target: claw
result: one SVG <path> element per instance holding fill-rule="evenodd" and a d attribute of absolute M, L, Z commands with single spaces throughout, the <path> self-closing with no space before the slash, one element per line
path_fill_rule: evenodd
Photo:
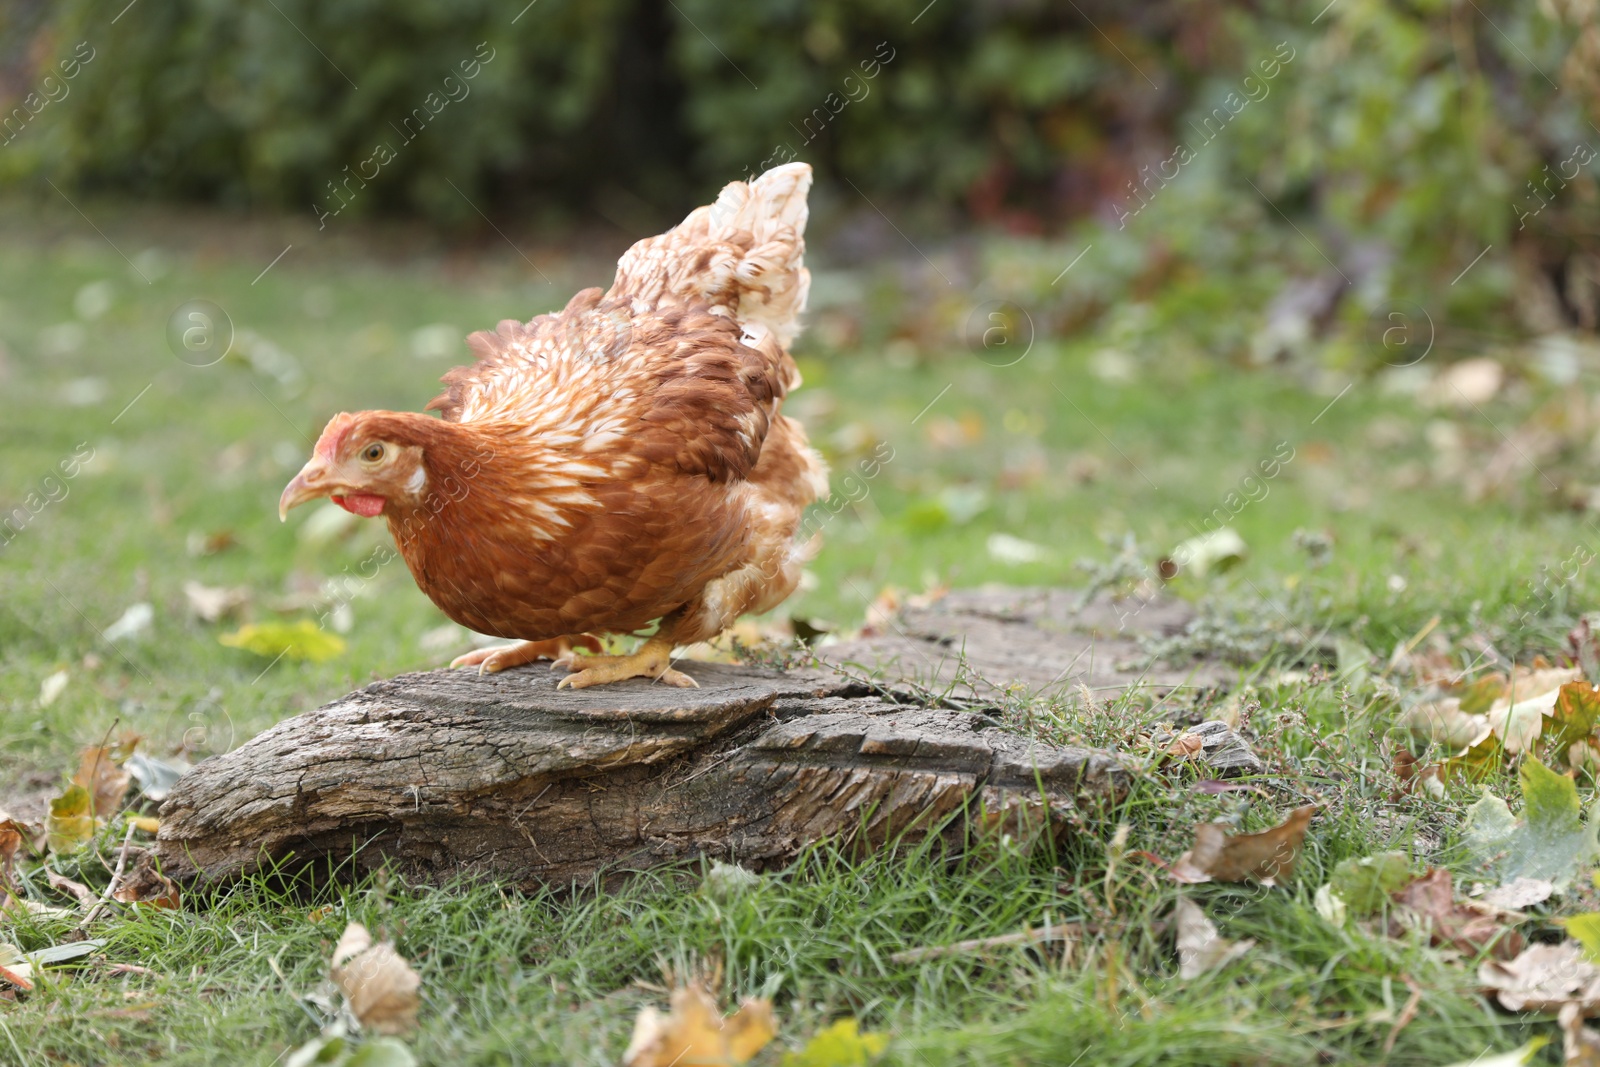
<path fill-rule="evenodd" d="M 570 674 L 558 683 L 557 689 L 578 689 L 636 678 L 656 680 L 675 687 L 698 688 L 698 684 L 687 675 L 672 668 L 671 661 L 673 626 L 664 620 L 661 628 L 631 655 L 595 655 L 582 658 L 582 669 Z M 578 660 L 574 656 L 572 666 L 578 666 Z"/>
<path fill-rule="evenodd" d="M 588 633 L 539 641 L 524 641 L 516 645 L 502 646 L 474 650 L 457 657 L 450 664 L 451 668 L 479 666 L 479 676 L 496 673 L 543 658 L 553 659 L 553 665 L 571 665 L 575 647 L 581 647 L 596 653 L 603 647 L 598 639 Z"/>
<path fill-rule="evenodd" d="M 679 688 L 698 688 L 698 683 L 688 675 L 670 667 L 668 657 L 653 650 L 643 650 L 630 656 L 589 657 L 585 668 L 563 678 L 557 685 L 558 689 L 578 689 L 617 682 L 632 678 L 644 678 Z"/>
<path fill-rule="evenodd" d="M 452 669 L 460 667 L 481 665 L 499 649 L 489 648 L 487 649 L 477 649 L 463 654 L 454 658 L 448 666 Z"/>

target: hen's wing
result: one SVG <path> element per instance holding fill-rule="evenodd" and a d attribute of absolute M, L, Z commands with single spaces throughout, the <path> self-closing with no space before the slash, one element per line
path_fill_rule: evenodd
<path fill-rule="evenodd" d="M 712 205 L 698 209 L 668 233 L 636 243 L 622 258 L 610 292 L 591 289 L 578 293 L 563 310 L 523 324 L 510 319 L 467 338 L 479 361 L 445 374 L 448 391 L 429 404 L 451 421 L 514 424 L 545 445 L 575 450 L 571 463 L 585 468 L 584 455 L 619 463 L 630 457 L 720 479 L 747 477 L 757 461 L 778 403 L 799 377 L 784 347 L 797 331 L 810 279 L 802 261 L 810 167 L 792 163 L 769 172 L 750 184 L 732 182 Z M 571 473 L 601 475 L 599 467 Z"/>

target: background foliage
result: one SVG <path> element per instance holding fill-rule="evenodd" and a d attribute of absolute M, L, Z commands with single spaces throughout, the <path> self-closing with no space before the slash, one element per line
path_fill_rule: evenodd
<path fill-rule="evenodd" d="M 332 205 L 331 189 L 385 143 L 397 157 L 350 200 L 351 215 L 415 215 L 447 228 L 483 228 L 486 217 L 581 223 L 598 215 L 635 233 L 669 221 L 719 183 L 795 156 L 816 164 L 847 215 L 890 204 L 922 229 L 970 221 L 1026 239 L 1089 227 L 1107 244 L 1136 235 L 1091 291 L 1050 291 L 1058 256 L 1011 272 L 1047 326 L 1066 330 L 1153 286 L 1192 282 L 1197 314 L 1150 324 L 1194 327 L 1202 346 L 1241 356 L 1248 340 L 1209 323 L 1220 274 L 1233 295 L 1264 307 L 1279 290 L 1285 265 L 1302 274 L 1338 272 L 1359 297 L 1342 314 L 1359 323 L 1405 278 L 1407 295 L 1447 315 L 1459 342 L 1478 329 L 1592 330 L 1600 319 L 1597 199 L 1591 167 L 1565 180 L 1574 148 L 1593 139 L 1599 47 L 1590 0 L 1380 2 L 1342 0 L 1327 10 L 1272 0 L 1243 5 L 1187 0 L 1140 5 L 882 0 L 730 5 L 707 0 L 538 0 L 535 7 L 436 0 L 184 0 L 118 16 L 113 3 L 17 1 L 0 11 L 0 100 L 17 107 L 79 40 L 96 51 L 53 114 L 0 147 L 0 180 L 236 206 L 316 212 Z M 414 141 L 397 136 L 399 124 L 484 44 L 494 58 Z M 1276 79 L 1208 144 L 1196 132 L 1281 47 L 1294 54 Z M 1515 251 L 1457 287 L 1449 281 L 1488 244 Z M 1147 181 L 1180 142 L 1198 157 L 1170 181 Z M 1342 293 L 1309 309 L 1318 330 L 1334 319 Z M 1268 338 L 1250 355 L 1282 356 Z M 1154 191 L 1149 210 L 1117 220 Z"/>

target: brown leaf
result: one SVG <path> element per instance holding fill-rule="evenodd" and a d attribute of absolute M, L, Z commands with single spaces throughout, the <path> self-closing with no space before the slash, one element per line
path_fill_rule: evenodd
<path fill-rule="evenodd" d="M 45 872 L 48 884 L 53 888 L 71 895 L 82 904 L 89 905 L 95 903 L 97 899 L 94 892 L 82 884 L 60 875 L 46 867 Z"/>
<path fill-rule="evenodd" d="M 1515 1012 L 1527 1011 L 1554 1012 L 1573 1002 L 1585 1016 L 1600 1011 L 1600 969 L 1586 960 L 1582 948 L 1576 942 L 1568 941 L 1558 945 L 1534 944 L 1510 961 L 1486 960 L 1479 967 L 1479 981 L 1507 1010 Z"/>
<path fill-rule="evenodd" d="M 624 1067 L 679 1067 L 690 1064 L 718 1067 L 745 1063 L 770 1042 L 777 1031 L 770 1000 L 749 998 L 742 1002 L 738 1011 L 724 1020 L 715 1000 L 697 983 L 672 992 L 670 1013 L 664 1015 L 651 1005 L 641 1010 L 635 1024 L 632 1040 L 623 1057 Z"/>
<path fill-rule="evenodd" d="M 182 896 L 176 884 L 146 863 L 141 863 L 112 895 L 113 899 L 123 903 L 142 904 L 158 908 L 179 909 Z"/>
<path fill-rule="evenodd" d="M 4 812 L 0 812 L 0 886 L 8 890 L 14 887 L 12 876 L 15 858 L 25 839 L 23 828 Z"/>
<path fill-rule="evenodd" d="M 1424 927 L 1430 933 L 1430 943 L 1435 946 L 1449 945 L 1466 954 L 1476 956 L 1486 949 L 1502 959 L 1511 959 L 1523 949 L 1523 937 L 1504 922 L 1505 913 L 1495 908 L 1469 901 L 1457 901 L 1454 897 L 1451 872 L 1444 869 L 1433 869 L 1393 894 L 1395 901 L 1407 909 L 1391 919 L 1391 933 L 1398 936 L 1403 933 L 1408 923 Z"/>
<path fill-rule="evenodd" d="M 187 538 L 186 548 L 191 556 L 210 556 L 236 546 L 238 542 L 233 530 L 225 528 L 210 532 L 192 531 Z"/>
<path fill-rule="evenodd" d="M 1401 749 L 1393 756 L 1393 770 L 1400 787 L 1391 793 L 1390 801 L 1398 801 L 1403 795 L 1424 794 L 1436 799 L 1443 796 L 1445 788 L 1443 779 L 1444 766 L 1437 762 L 1422 764 L 1409 750 Z"/>
<path fill-rule="evenodd" d="M 1163 753 L 1180 761 L 1198 756 L 1204 749 L 1203 739 L 1199 734 L 1185 733 L 1179 735 L 1163 748 Z"/>
<path fill-rule="evenodd" d="M 82 786 L 90 795 L 93 815 L 103 819 L 118 811 L 131 783 L 131 776 L 116 763 L 111 749 L 106 747 L 89 747 L 82 752 L 78 769 L 73 778 L 74 783 Z"/>
<path fill-rule="evenodd" d="M 362 924 L 353 922 L 347 925 L 334 950 L 331 977 L 347 997 L 351 1010 L 364 1028 L 380 1034 L 400 1035 L 416 1029 L 421 978 L 388 942 L 373 942 L 370 934 Z"/>
<path fill-rule="evenodd" d="M 1224 824 L 1206 823 L 1195 826 L 1195 844 L 1173 864 L 1168 874 L 1177 881 L 1186 883 L 1259 881 L 1270 886 L 1292 874 L 1309 822 L 1320 806 L 1312 803 L 1293 810 L 1282 824 L 1266 831 L 1250 834 L 1230 834 Z"/>

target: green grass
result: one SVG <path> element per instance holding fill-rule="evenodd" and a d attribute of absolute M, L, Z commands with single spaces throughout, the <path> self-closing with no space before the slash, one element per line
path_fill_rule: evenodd
<path fill-rule="evenodd" d="M 1325 924 L 1310 897 L 1339 860 L 1393 847 L 1467 873 L 1455 836 L 1471 788 L 1439 801 L 1392 797 L 1393 702 L 1372 684 L 1349 688 L 1312 676 L 1274 683 L 1289 628 L 1355 639 L 1382 657 L 1438 614 L 1442 646 L 1465 663 L 1481 638 L 1505 657 L 1552 651 L 1595 587 L 1587 569 L 1524 620 L 1532 582 L 1595 539 L 1585 519 L 1543 485 L 1581 486 L 1586 440 L 1574 439 L 1484 498 L 1470 501 L 1429 423 L 1455 427 L 1472 471 L 1561 390 L 1530 377 L 1479 410 L 1426 409 L 1359 373 L 1331 373 L 1314 387 L 1149 337 L 1129 357 L 1131 382 L 1097 376 L 1104 336 L 1039 341 L 1016 366 L 994 368 L 964 351 L 802 350 L 807 385 L 791 402 L 841 477 L 884 441 L 895 453 L 858 501 L 827 522 L 812 584 L 779 612 L 853 627 L 883 586 L 1082 583 L 1155 565 L 1284 442 L 1295 456 L 1231 522 L 1251 548 L 1240 569 L 1172 584 L 1217 617 L 1211 641 L 1280 640 L 1240 670 L 1262 682 L 1251 727 L 1275 778 L 1245 813 L 1240 794 L 1205 795 L 1184 775 L 1144 774 L 1119 807 L 1084 811 L 1077 835 L 1056 853 L 882 856 L 851 865 L 824 847 L 730 901 L 699 894 L 696 867 L 638 876 L 612 893 L 565 887 L 526 897 L 483 885 L 431 890 L 382 879 L 290 892 L 263 879 L 187 901 L 183 912 L 118 915 L 97 925 L 107 958 L 151 973 L 57 972 L 26 1003 L 0 1005 L 0 1060 L 45 1063 L 272 1063 L 317 1029 L 296 998 L 322 983 L 329 948 L 348 917 L 392 937 L 425 977 L 419 1058 L 434 1064 L 615 1063 L 639 1006 L 663 1000 L 650 984 L 721 966 L 726 1004 L 748 994 L 775 997 L 787 1049 L 840 1015 L 893 1035 L 889 1063 L 1023 1063 L 1097 1063 L 1445 1063 L 1515 1046 L 1553 1027 L 1494 1010 L 1476 993 L 1473 960 L 1449 959 L 1416 940 Z M 0 774 L 0 803 L 35 801 L 109 732 L 135 731 L 153 753 L 205 756 L 378 676 L 441 665 L 457 650 L 422 640 L 445 621 L 396 562 L 359 586 L 344 655 L 322 665 L 268 662 L 217 643 L 221 628 L 188 617 L 182 583 L 250 587 L 255 619 L 313 617 L 305 592 L 359 568 L 385 535 L 371 522 L 333 543 L 306 543 L 302 512 L 279 525 L 274 502 L 331 412 L 368 407 L 420 408 L 463 353 L 413 355 L 414 331 L 443 322 L 462 332 L 559 306 L 577 286 L 605 282 L 604 256 L 538 255 L 549 285 L 503 247 L 382 259 L 313 238 L 253 281 L 284 243 L 217 218 L 173 236 L 155 218 L 120 225 L 87 204 L 109 237 L 153 279 L 148 285 L 75 215 L 13 203 L 0 212 L 0 334 L 7 413 L 0 425 L 0 503 L 19 504 L 83 441 L 95 458 L 0 551 Z M 1233 815 L 1260 829 L 1306 798 L 1323 802 L 1299 876 L 1285 889 L 1203 886 L 1191 892 L 1230 938 L 1256 938 L 1253 953 L 1223 974 L 1181 982 L 1164 920 L 1177 891 L 1138 851 L 1174 859 L 1198 822 Z M 293 355 L 303 380 L 289 385 L 241 360 L 190 368 L 168 352 L 163 331 L 174 307 L 201 296 L 224 306 L 237 329 Z M 1134 697 L 1096 708 L 1070 703 L 1010 711 L 1049 736 L 1136 747 L 1152 711 Z M 1009 933 L 1047 920 L 1096 922 L 1101 932 L 1059 953 L 1012 949 L 909 966 L 888 959 L 901 949 Z M 72 923 L 5 920 L 0 937 L 31 949 L 65 937 Z M 152 632 L 111 646 L 101 634 L 134 602 L 154 605 Z M 1018 566 L 990 554 L 996 533 L 1043 545 L 1042 559 Z M 1383 1047 L 1408 995 L 1407 977 L 1426 992 L 1388 1054 Z M 1321 567 L 1297 544 L 1297 530 L 1330 534 L 1333 554 Z M 53 705 L 39 706 L 40 681 L 60 667 L 71 677 Z M 189 541 L 227 531 L 235 547 L 192 556 Z M 91 319 L 93 289 L 109 282 L 110 306 Z M 87 857 L 83 878 L 103 886 L 107 872 Z"/>

